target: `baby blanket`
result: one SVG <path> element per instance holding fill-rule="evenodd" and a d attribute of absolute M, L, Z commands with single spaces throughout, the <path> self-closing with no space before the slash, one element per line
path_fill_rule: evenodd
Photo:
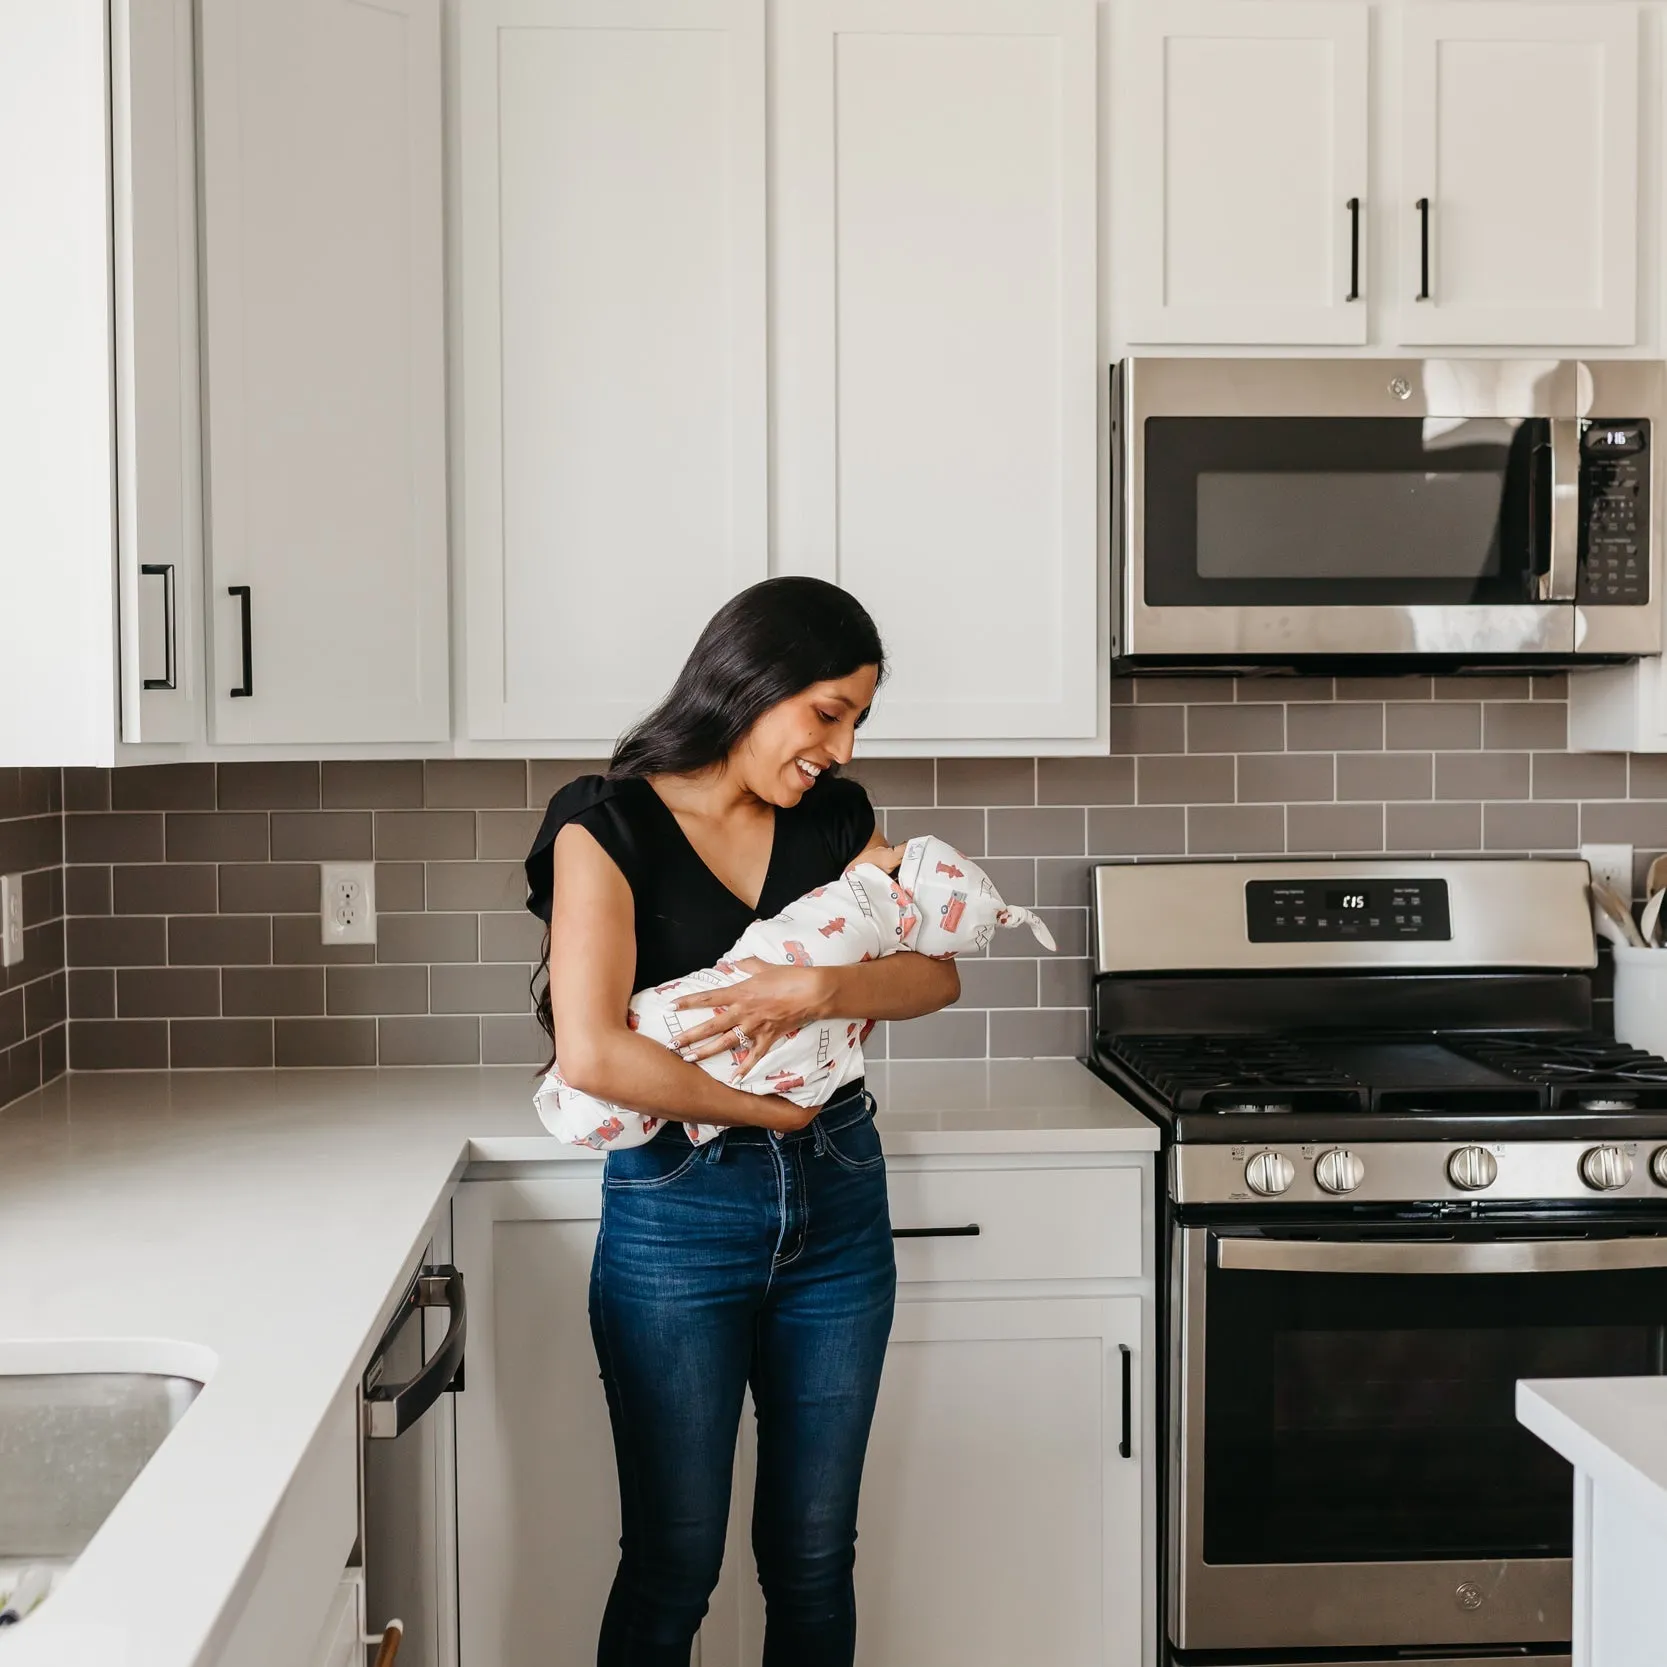
<path fill-rule="evenodd" d="M 671 1048 L 680 1049 L 682 1033 L 706 1021 L 715 1007 L 676 1010 L 671 1004 L 686 993 L 720 990 L 749 976 L 734 964 L 749 957 L 777 965 L 850 965 L 906 950 L 941 958 L 986 948 L 998 926 L 1028 925 L 1047 950 L 1056 948 L 1045 924 L 1027 909 L 1006 905 L 984 871 L 941 839 L 925 834 L 905 843 L 894 875 L 871 862 L 854 863 L 837 881 L 807 893 L 771 919 L 754 922 L 718 963 L 633 995 L 627 1020 L 631 1028 Z M 873 1021 L 823 1019 L 784 1036 L 750 1064 L 735 1086 L 754 1093 L 781 1095 L 804 1107 L 825 1104 L 840 1087 L 863 1074 L 861 1045 Z M 562 1078 L 557 1061 L 534 1097 L 543 1124 L 562 1141 L 603 1150 L 643 1145 L 657 1133 L 666 1119 L 640 1114 L 579 1092 Z M 738 1050 L 710 1056 L 698 1063 L 712 1076 L 729 1081 L 739 1061 Z M 714 1125 L 684 1125 L 692 1142 L 702 1145 L 720 1132 Z"/>

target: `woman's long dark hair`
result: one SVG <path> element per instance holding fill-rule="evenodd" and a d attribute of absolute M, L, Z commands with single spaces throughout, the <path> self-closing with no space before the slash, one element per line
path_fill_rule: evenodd
<path fill-rule="evenodd" d="M 806 576 L 783 576 L 762 581 L 738 593 L 709 620 L 664 700 L 620 739 L 606 772 L 610 778 L 696 772 L 722 762 L 762 713 L 816 683 L 841 679 L 870 664 L 885 674 L 884 648 L 872 617 L 852 595 L 832 583 Z M 547 928 L 534 989 L 535 1015 L 554 1046 L 554 1029 L 548 979 L 550 936 Z"/>

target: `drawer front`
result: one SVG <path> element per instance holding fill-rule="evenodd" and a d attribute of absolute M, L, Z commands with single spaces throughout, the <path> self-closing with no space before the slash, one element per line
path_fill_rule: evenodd
<path fill-rule="evenodd" d="M 1112 1278 L 1138 1278 L 1144 1271 L 1143 1203 L 1146 1185 L 1142 1168 L 1131 1166 L 1111 1168 L 947 1169 L 889 1170 L 892 1228 L 905 1234 L 896 1240 L 898 1274 L 901 1281 Z M 940 1230 L 943 1236 L 912 1236 L 917 1229 Z M 975 1225 L 978 1233 L 955 1232 Z"/>

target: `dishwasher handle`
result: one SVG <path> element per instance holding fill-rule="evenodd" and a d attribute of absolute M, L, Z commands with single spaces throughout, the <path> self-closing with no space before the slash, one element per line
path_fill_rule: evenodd
<path fill-rule="evenodd" d="M 419 1420 L 454 1383 L 461 1370 L 467 1333 L 466 1295 L 462 1273 L 455 1266 L 443 1265 L 422 1269 L 383 1338 L 366 1373 L 364 1399 L 364 1432 L 371 1439 L 395 1439 Z M 388 1347 L 414 1313 L 432 1307 L 447 1307 L 450 1315 L 448 1329 L 433 1357 L 409 1381 L 389 1385 L 381 1381 Z"/>

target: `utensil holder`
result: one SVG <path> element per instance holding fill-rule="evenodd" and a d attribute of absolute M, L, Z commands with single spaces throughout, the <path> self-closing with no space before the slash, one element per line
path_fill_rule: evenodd
<path fill-rule="evenodd" d="M 1614 1026 L 1617 1039 L 1627 1045 L 1667 1056 L 1667 949 L 1640 948 L 1614 945 Z"/>

